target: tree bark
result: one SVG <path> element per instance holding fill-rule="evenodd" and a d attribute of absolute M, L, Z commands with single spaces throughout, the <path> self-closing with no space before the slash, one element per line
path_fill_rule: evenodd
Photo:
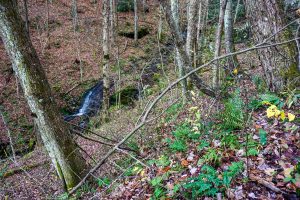
<path fill-rule="evenodd" d="M 245 4 L 247 17 L 250 22 L 251 26 L 251 30 L 253 37 L 254 43 L 261 43 L 267 38 L 278 32 L 285 24 L 285 19 L 283 13 L 283 7 L 282 2 L 275 0 L 245 0 Z M 289 71 L 296 67 L 294 60 L 296 53 L 295 48 L 292 44 L 278 47 L 274 47 L 258 50 L 259 59 L 263 68 L 264 72 L 265 80 L 267 84 L 269 89 L 274 92 L 281 91 L 285 86 L 289 79 L 286 75 L 290 72 Z M 273 42 L 280 42 L 280 40 L 285 40 L 291 37 L 291 33 L 289 29 L 285 29 L 282 34 L 276 35 L 272 38 Z"/>
<path fill-rule="evenodd" d="M 72 0 L 72 5 L 71 12 L 73 23 L 73 27 L 75 32 L 78 31 L 79 27 L 78 20 L 77 5 L 77 0 Z"/>
<path fill-rule="evenodd" d="M 216 32 L 215 47 L 214 58 L 218 57 L 220 54 L 221 48 L 221 44 L 222 32 L 224 23 L 225 7 L 226 9 L 227 0 L 220 0 L 220 4 L 219 19 L 218 26 Z M 220 83 L 220 69 L 218 65 L 213 65 L 213 86 L 214 88 L 218 88 Z"/>
<path fill-rule="evenodd" d="M 28 7 L 27 0 L 23 0 L 25 13 L 25 24 L 26 30 L 29 36 L 29 20 L 28 11 Z"/>
<path fill-rule="evenodd" d="M 171 0 L 171 10 L 173 21 L 174 19 L 175 26 L 179 28 L 179 23 L 180 19 L 179 14 L 179 4 L 178 0 Z M 176 65 L 178 66 L 179 72 L 179 76 L 181 77 L 185 75 L 185 71 L 183 65 L 183 63 L 181 55 L 178 50 L 177 45 L 175 48 L 175 55 Z M 181 81 L 181 87 L 182 91 L 183 101 L 185 103 L 187 99 L 187 80 L 185 79 Z M 181 35 L 182 33 L 180 32 L 179 34 Z"/>
<path fill-rule="evenodd" d="M 233 30 L 233 18 L 232 0 L 227 0 L 227 2 L 224 19 L 224 26 L 225 44 L 225 49 L 227 54 L 231 53 L 235 51 L 234 45 Z M 235 55 L 228 58 L 228 63 L 229 71 L 232 72 L 236 67 L 237 69 L 238 63 L 237 56 Z"/>
<path fill-rule="evenodd" d="M 109 69 L 110 54 L 109 49 L 109 40 L 110 38 L 109 29 L 110 23 L 109 25 L 110 11 L 109 0 L 104 0 L 102 1 L 103 5 L 103 13 L 102 11 L 103 17 L 103 36 L 102 34 L 103 40 L 103 66 L 103 70 L 102 68 L 103 74 L 103 103 L 104 119 L 108 117 L 109 101 L 109 88 L 110 90 Z"/>
<path fill-rule="evenodd" d="M 181 33 L 180 27 L 176 25 L 176 22 L 172 16 L 171 8 L 169 2 L 168 4 L 168 0 L 160 0 L 161 4 L 162 4 L 165 11 L 165 15 L 172 35 L 175 41 L 175 44 L 182 58 L 183 66 L 187 73 L 188 72 L 192 70 L 193 70 L 192 66 L 185 48 L 185 42 Z M 211 89 L 208 85 L 206 85 L 200 77 L 196 74 L 192 74 L 191 76 L 191 80 L 196 87 L 205 94 L 209 96 L 215 97 L 215 91 Z"/>
<path fill-rule="evenodd" d="M 134 41 L 137 42 L 138 38 L 138 7 L 137 3 L 138 4 L 137 0 L 134 0 Z"/>
<path fill-rule="evenodd" d="M 62 117 L 52 95 L 44 70 L 43 70 L 36 52 L 25 29 L 25 25 L 12 1 L 8 0 L 0 0 L 0 34 L 4 43 L 7 52 L 13 64 L 13 68 L 20 81 L 25 97 L 26 98 L 31 111 L 35 117 L 34 119 L 39 129 L 44 145 L 48 152 L 54 166 L 66 189 L 70 189 L 78 183 L 87 170 L 87 166 L 79 151 L 76 147 L 74 142 L 65 123 L 63 122 Z"/>
<path fill-rule="evenodd" d="M 196 36 L 196 32 L 197 24 L 196 26 L 197 20 L 197 15 L 198 7 L 199 3 L 198 0 L 190 0 L 189 4 L 188 21 L 187 30 L 186 49 L 187 52 L 191 61 L 194 59 L 192 59 L 193 51 L 195 46 Z"/>

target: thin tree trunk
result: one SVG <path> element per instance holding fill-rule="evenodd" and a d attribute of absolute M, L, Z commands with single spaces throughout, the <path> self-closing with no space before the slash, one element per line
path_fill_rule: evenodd
<path fill-rule="evenodd" d="M 218 26 L 216 32 L 215 47 L 214 58 L 218 57 L 220 55 L 221 47 L 222 29 L 223 31 L 224 19 L 225 11 L 227 0 L 220 0 L 220 4 L 219 19 Z M 220 80 L 220 69 L 218 65 L 217 64 L 213 66 L 213 87 L 215 88 L 219 88 Z"/>
<path fill-rule="evenodd" d="M 262 49 L 258 51 L 259 58 L 264 71 L 265 80 L 270 90 L 276 92 L 283 90 L 286 85 L 289 85 L 290 79 L 297 78 L 298 74 L 296 68 L 296 64 L 294 60 L 296 53 L 294 44 L 284 45 L 284 46 L 268 48 Z M 283 6 L 280 1 L 274 0 L 245 0 L 246 13 L 251 25 L 251 30 L 253 35 L 253 39 L 255 43 L 261 43 L 267 38 L 276 33 L 285 25 L 285 20 L 283 12 Z M 272 38 L 274 40 L 271 42 L 279 42 L 282 40 L 290 39 L 292 35 L 290 29 L 286 29 L 279 37 L 278 35 Z M 294 88 L 297 84 L 293 83 Z"/>
<path fill-rule="evenodd" d="M 197 55 L 197 64 L 201 64 L 202 62 L 202 55 L 201 51 L 203 46 L 204 46 L 204 42 L 207 18 L 208 14 L 208 8 L 209 0 L 203 0 L 200 2 L 199 9 L 198 17 L 197 32 L 197 49 L 196 47 Z"/>
<path fill-rule="evenodd" d="M 179 15 L 179 10 L 178 5 L 179 7 L 178 0 L 171 0 L 171 7 L 172 17 L 175 23 L 175 27 L 176 26 L 178 30 L 179 28 L 179 20 L 180 22 Z M 175 54 L 176 63 L 178 67 L 179 71 L 179 76 L 181 77 L 185 75 L 185 70 L 184 70 L 182 58 L 180 53 L 179 52 L 177 47 L 175 47 Z M 181 86 L 183 99 L 184 103 L 186 102 L 187 98 L 187 80 L 185 79 L 181 81 Z M 181 30 L 179 34 L 182 35 L 182 34 Z"/>
<path fill-rule="evenodd" d="M 158 30 L 157 34 L 159 34 L 157 36 L 159 41 L 161 41 L 162 37 L 162 32 L 163 18 L 162 20 L 163 9 L 161 5 L 159 7 L 159 17 Z"/>
<path fill-rule="evenodd" d="M 226 11 L 225 9 L 224 26 L 225 44 L 226 53 L 228 54 L 234 52 L 235 50 L 234 46 L 233 29 L 233 23 L 232 14 L 233 16 L 232 9 L 232 0 L 227 0 Z M 238 65 L 238 61 L 236 55 L 228 58 L 228 63 L 230 72 L 232 72 Z"/>
<path fill-rule="evenodd" d="M 182 35 L 179 27 L 178 27 L 176 22 L 172 16 L 171 6 L 169 5 L 168 0 L 162 0 L 160 1 L 163 6 L 165 11 L 165 15 L 172 35 L 175 41 L 176 46 L 182 58 L 183 66 L 187 73 L 188 72 L 193 70 L 193 69 L 187 53 L 186 50 L 185 46 L 185 42 Z M 198 75 L 194 73 L 190 76 L 193 83 L 197 88 L 205 94 L 209 96 L 215 97 L 215 91 L 211 89 L 208 85 L 206 85 L 203 81 Z"/>
<path fill-rule="evenodd" d="M 194 59 L 192 59 L 194 47 L 196 39 L 196 24 L 198 5 L 199 5 L 198 0 L 190 0 L 189 5 L 188 19 L 187 32 L 186 46 L 186 50 L 188 54 L 191 61 Z"/>
<path fill-rule="evenodd" d="M 48 152 L 54 166 L 66 189 L 70 189 L 78 183 L 87 170 L 87 166 L 83 158 L 78 149 L 77 149 L 66 124 L 63 122 L 62 117 L 52 95 L 45 73 L 43 70 L 36 52 L 26 32 L 24 23 L 21 18 L 16 8 L 12 2 L 8 0 L 0 0 L 0 34 L 4 43 L 6 50 L 10 57 L 13 64 L 13 68 L 20 81 L 24 94 L 36 123 L 38 127 L 44 144 Z"/>
<path fill-rule="evenodd" d="M 233 24 L 234 23 L 235 24 L 237 19 L 238 11 L 239 13 L 240 4 L 240 0 L 238 0 L 235 11 L 234 20 Z"/>
<path fill-rule="evenodd" d="M 138 38 L 138 4 L 137 0 L 134 0 L 134 41 L 137 42 Z"/>
<path fill-rule="evenodd" d="M 72 5 L 71 12 L 73 23 L 74 30 L 77 32 L 79 28 L 78 22 L 78 18 L 77 5 L 77 0 L 72 0 Z"/>
<path fill-rule="evenodd" d="M 114 25 L 115 19 L 115 0 L 110 0 L 110 31 L 109 29 L 110 35 L 110 47 L 111 49 L 113 44 L 114 44 L 115 40 L 115 36 L 114 32 L 115 34 L 114 28 L 115 30 L 115 23 Z"/>
<path fill-rule="evenodd" d="M 47 39 L 47 43 L 49 43 L 50 32 L 49 31 L 49 5 L 48 0 L 46 0 L 46 11 L 47 9 L 46 16 L 46 29 Z"/>
<path fill-rule="evenodd" d="M 29 35 L 30 35 L 29 32 L 29 22 L 28 11 L 28 7 L 27 0 L 23 0 L 25 12 L 25 24 L 26 30 L 28 34 Z"/>
<path fill-rule="evenodd" d="M 103 36 L 102 34 L 103 40 L 103 70 L 103 112 L 104 110 L 103 116 L 104 114 L 103 119 L 105 119 L 108 117 L 109 101 L 109 95 L 110 83 L 109 76 L 110 78 L 109 67 L 110 56 L 109 43 L 110 36 L 109 31 L 110 9 L 109 4 L 109 0 L 104 0 L 102 1 L 103 5 Z"/>

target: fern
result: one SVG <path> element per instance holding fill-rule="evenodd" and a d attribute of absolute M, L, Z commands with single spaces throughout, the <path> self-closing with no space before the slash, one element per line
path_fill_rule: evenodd
<path fill-rule="evenodd" d="M 239 90 L 236 90 L 231 98 L 228 99 L 224 104 L 224 110 L 220 115 L 220 116 L 223 121 L 222 125 L 221 123 L 221 128 L 227 130 L 227 129 L 231 130 L 240 129 L 243 127 L 243 118 L 244 120 L 242 108 L 243 106 L 243 102 L 241 98 L 240 99 L 240 94 Z"/>

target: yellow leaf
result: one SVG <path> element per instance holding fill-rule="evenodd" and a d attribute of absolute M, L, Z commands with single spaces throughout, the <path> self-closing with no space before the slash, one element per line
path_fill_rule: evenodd
<path fill-rule="evenodd" d="M 286 178 L 290 178 L 291 176 L 291 172 L 295 171 L 294 170 L 294 167 L 289 167 L 291 168 L 284 168 L 284 172 L 283 170 L 284 175 Z"/>
<path fill-rule="evenodd" d="M 238 69 L 236 67 L 233 71 L 233 74 L 236 75 L 238 74 Z"/>
<path fill-rule="evenodd" d="M 285 114 L 283 110 L 280 112 L 280 117 L 283 122 L 285 119 Z"/>
<path fill-rule="evenodd" d="M 267 117 L 270 118 L 274 116 L 275 116 L 276 111 L 278 110 L 276 106 L 274 105 L 272 105 L 267 109 L 266 113 L 267 111 Z M 280 115 L 280 110 L 279 113 Z"/>
<path fill-rule="evenodd" d="M 262 101 L 261 103 L 264 105 L 273 105 L 268 101 Z"/>
<path fill-rule="evenodd" d="M 275 115 L 274 113 L 275 117 L 278 117 L 281 113 L 281 111 L 279 110 L 275 110 Z"/>
<path fill-rule="evenodd" d="M 196 106 L 192 107 L 189 108 L 190 111 L 194 111 L 198 109 L 198 107 Z"/>
<path fill-rule="evenodd" d="M 288 113 L 288 118 L 290 122 L 294 120 L 295 119 L 295 115 L 291 113 Z"/>
<path fill-rule="evenodd" d="M 194 91 L 190 91 L 193 96 L 197 96 L 196 95 Z"/>

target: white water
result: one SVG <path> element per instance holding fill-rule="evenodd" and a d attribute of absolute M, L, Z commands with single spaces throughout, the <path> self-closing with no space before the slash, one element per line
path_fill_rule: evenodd
<path fill-rule="evenodd" d="M 86 114 L 90 99 L 90 98 L 92 94 L 92 89 L 87 95 L 84 101 L 81 109 L 79 110 L 77 114 L 74 115 L 78 116 L 81 116 Z"/>

